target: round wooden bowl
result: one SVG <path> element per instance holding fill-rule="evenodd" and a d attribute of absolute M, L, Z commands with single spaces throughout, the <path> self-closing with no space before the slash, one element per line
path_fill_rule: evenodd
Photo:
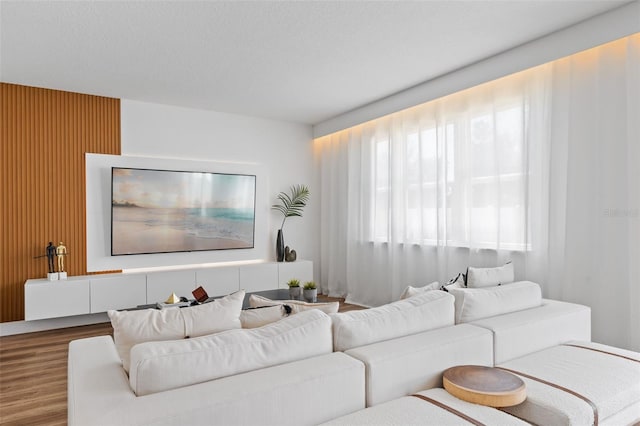
<path fill-rule="evenodd" d="M 494 407 L 507 407 L 522 403 L 526 398 L 526 385 L 520 378 L 513 374 L 497 368 L 472 365 L 465 365 L 448 368 L 443 374 L 443 380 L 444 388 L 452 395 L 467 402 Z"/>

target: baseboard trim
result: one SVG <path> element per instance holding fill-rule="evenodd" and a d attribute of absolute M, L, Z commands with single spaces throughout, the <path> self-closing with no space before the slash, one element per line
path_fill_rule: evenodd
<path fill-rule="evenodd" d="M 71 327 L 108 322 L 110 321 L 105 311 L 104 313 L 91 314 L 74 316 L 48 319 L 27 321 L 17 321 L 0 323 L 0 337 L 21 334 Z"/>

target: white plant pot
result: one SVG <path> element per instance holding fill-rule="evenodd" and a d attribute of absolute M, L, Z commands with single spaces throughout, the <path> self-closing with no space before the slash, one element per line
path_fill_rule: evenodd
<path fill-rule="evenodd" d="M 290 287 L 289 290 L 289 298 L 292 300 L 300 300 L 301 292 L 301 287 Z"/>
<path fill-rule="evenodd" d="M 304 289 L 303 291 L 303 295 L 306 302 L 313 303 L 317 302 L 317 289 Z"/>

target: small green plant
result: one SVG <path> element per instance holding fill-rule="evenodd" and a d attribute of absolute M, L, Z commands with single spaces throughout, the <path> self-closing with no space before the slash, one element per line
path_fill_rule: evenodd
<path fill-rule="evenodd" d="M 297 279 L 290 279 L 287 283 L 288 287 L 299 287 L 300 285 L 300 281 Z"/>
<path fill-rule="evenodd" d="M 305 283 L 303 288 L 306 290 L 310 290 L 318 288 L 317 287 L 316 283 L 314 281 L 310 281 Z"/>

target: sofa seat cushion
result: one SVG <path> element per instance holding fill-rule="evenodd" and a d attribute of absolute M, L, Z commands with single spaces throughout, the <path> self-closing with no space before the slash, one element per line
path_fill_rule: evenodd
<path fill-rule="evenodd" d="M 635 417 L 632 421 L 640 420 L 640 413 L 637 408 L 640 401 L 640 353 L 637 353 L 590 342 L 572 342 L 568 344 L 555 346 L 499 365 L 499 367 L 515 373 L 525 381 L 527 388 L 527 398 L 523 403 L 513 407 L 505 408 L 508 412 L 534 424 L 577 425 L 588 425 L 605 422 L 609 417 L 616 416 L 629 407 L 635 407 Z M 595 406 L 597 414 L 597 422 L 591 404 Z M 563 387 L 567 390 L 559 389 L 555 386 Z M 576 396 L 568 391 L 578 394 L 582 397 Z"/>
<path fill-rule="evenodd" d="M 297 300 L 273 300 L 258 295 L 252 294 L 249 298 L 249 303 L 252 308 L 287 305 L 291 307 L 293 315 L 294 314 L 312 309 L 317 309 L 322 311 L 327 314 L 337 313 L 339 309 L 339 302 L 310 303 Z"/>
<path fill-rule="evenodd" d="M 351 425 L 416 425 L 423 424 L 449 426 L 468 424 L 457 412 L 482 424 L 489 425 L 526 425 L 528 424 L 510 415 L 496 409 L 466 402 L 454 397 L 442 388 L 434 388 L 418 392 L 413 396 L 406 396 L 338 418 L 323 424 L 328 426 Z M 447 409 L 436 404 L 443 404 Z"/>
<path fill-rule="evenodd" d="M 540 285 L 529 281 L 521 281 L 514 283 L 492 287 L 476 288 L 451 288 L 447 290 L 455 297 L 455 320 L 456 324 L 470 322 L 480 319 L 530 308 L 540 306 L 542 299 Z"/>
<path fill-rule="evenodd" d="M 131 350 L 131 366 L 129 378 L 132 390 L 139 396 L 190 385 L 249 371 L 329 353 L 332 351 L 331 320 L 327 315 L 318 310 L 310 310 L 259 328 L 231 330 L 208 336 L 177 341 L 155 342 L 148 342 L 136 345 Z"/>
<path fill-rule="evenodd" d="M 423 294 L 371 309 L 332 314 L 333 326 L 334 351 L 342 351 L 377 342 L 408 335 L 431 329 L 452 325 L 454 320 L 454 298 L 446 292 L 438 291 L 430 291 Z"/>
<path fill-rule="evenodd" d="M 136 311 L 121 311 L 109 310 L 108 314 L 114 331 L 114 341 L 123 364 L 123 368 L 128 372 L 130 368 L 130 349 L 135 345 L 142 342 L 173 340 L 206 335 L 221 331 L 240 328 L 241 323 L 239 318 L 245 294 L 243 290 L 205 304 L 186 308 L 149 309 Z"/>

